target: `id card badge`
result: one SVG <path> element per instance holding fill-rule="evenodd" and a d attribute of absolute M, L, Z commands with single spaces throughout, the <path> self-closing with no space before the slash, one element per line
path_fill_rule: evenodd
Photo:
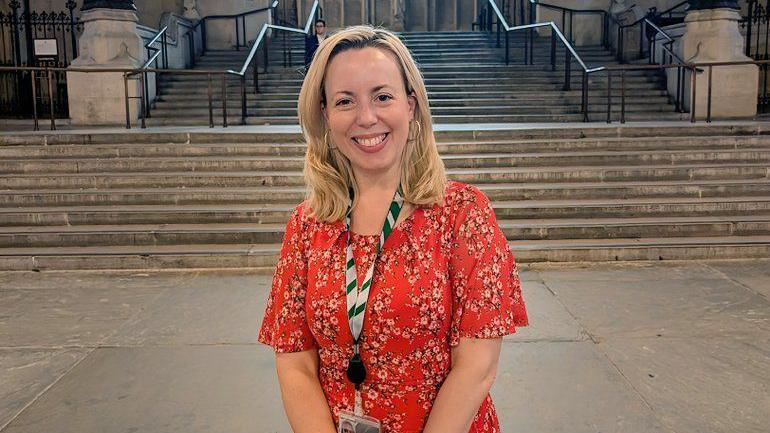
<path fill-rule="evenodd" d="M 381 433 L 381 422 L 375 418 L 367 416 L 356 416 L 353 412 L 346 410 L 339 411 L 339 422 L 338 433 Z"/>

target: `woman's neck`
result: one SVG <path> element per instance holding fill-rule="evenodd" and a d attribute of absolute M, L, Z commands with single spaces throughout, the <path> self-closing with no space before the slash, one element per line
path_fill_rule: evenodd
<path fill-rule="evenodd" d="M 374 173 L 354 170 L 357 184 L 359 197 L 368 197 L 386 195 L 392 195 L 394 191 L 398 188 L 400 181 L 400 173 L 399 166 L 395 165 L 393 168 L 386 172 Z"/>

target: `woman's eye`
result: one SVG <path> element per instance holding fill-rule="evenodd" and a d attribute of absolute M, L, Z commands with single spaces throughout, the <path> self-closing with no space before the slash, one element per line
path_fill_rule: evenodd
<path fill-rule="evenodd" d="M 340 100 L 334 105 L 336 106 L 345 105 L 350 101 L 346 99 L 342 99 L 344 100 Z"/>
<path fill-rule="evenodd" d="M 378 95 L 377 98 L 380 102 L 385 102 L 390 99 L 391 99 L 391 96 L 386 94 L 381 94 L 383 95 Z"/>

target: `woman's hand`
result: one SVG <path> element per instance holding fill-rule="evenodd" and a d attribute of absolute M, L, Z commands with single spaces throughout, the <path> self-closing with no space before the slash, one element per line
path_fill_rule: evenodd
<path fill-rule="evenodd" d="M 327 402 L 318 378 L 319 360 L 317 349 L 312 349 L 304 351 L 291 353 L 276 353 L 276 367 L 284 408 L 292 430 L 296 433 L 336 433 L 334 422 Z"/>
<path fill-rule="evenodd" d="M 502 338 L 485 339 L 461 338 L 459 344 L 452 349 L 452 366 L 449 374 L 440 389 L 431 411 L 423 433 L 468 433 L 474 418 L 495 380 L 502 342 Z"/>

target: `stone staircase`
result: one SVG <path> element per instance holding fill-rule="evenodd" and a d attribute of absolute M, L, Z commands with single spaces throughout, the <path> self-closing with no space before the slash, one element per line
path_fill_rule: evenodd
<path fill-rule="evenodd" d="M 272 273 L 288 214 L 305 195 L 301 172 L 305 148 L 298 134 L 255 134 L 235 131 L 227 132 L 42 133 L 37 135 L 0 135 L 0 270 L 256 267 Z M 437 132 L 439 150 L 453 179 L 478 185 L 491 199 L 500 224 L 519 262 L 645 260 L 770 257 L 770 139 L 765 125 L 683 125 L 675 126 L 554 126 L 549 128 Z"/>
<path fill-rule="evenodd" d="M 426 33 L 404 33 L 400 35 L 419 63 L 425 79 L 435 123 L 478 123 L 575 122 L 583 120 L 580 111 L 582 72 L 576 61 L 572 65 L 571 90 L 564 90 L 564 48 L 557 44 L 557 69 L 553 71 L 550 65 L 550 38 L 537 38 L 534 53 L 534 65 L 523 65 L 524 33 L 511 35 L 511 65 L 505 66 L 502 48 L 497 48 L 494 37 L 484 32 L 430 32 Z M 301 35 L 285 39 L 281 37 L 269 44 L 270 65 L 266 74 L 260 73 L 259 81 L 261 93 L 253 94 L 253 73 L 247 72 L 247 124 L 297 124 L 296 103 L 303 78 L 302 69 L 304 45 Z M 150 125 L 208 124 L 207 78 L 203 76 L 163 76 L 159 84 L 160 98 L 151 113 Z M 684 119 L 686 115 L 676 112 L 665 89 L 664 76 L 656 71 L 629 71 L 626 80 L 626 112 L 628 121 Z M 589 117 L 594 121 L 606 121 L 607 79 L 606 73 L 591 75 L 589 82 Z M 243 51 L 209 51 L 198 61 L 197 68 L 211 70 L 239 69 L 247 54 Z M 240 80 L 231 78 L 228 85 L 228 122 L 233 125 L 241 122 Z M 602 47 L 579 47 L 579 52 L 589 67 L 616 64 L 614 57 Z M 215 122 L 222 124 L 221 80 L 217 78 L 214 83 Z M 618 120 L 620 116 L 620 79 L 613 79 L 613 119 Z M 293 66 L 284 67 L 284 45 L 288 46 Z"/>

